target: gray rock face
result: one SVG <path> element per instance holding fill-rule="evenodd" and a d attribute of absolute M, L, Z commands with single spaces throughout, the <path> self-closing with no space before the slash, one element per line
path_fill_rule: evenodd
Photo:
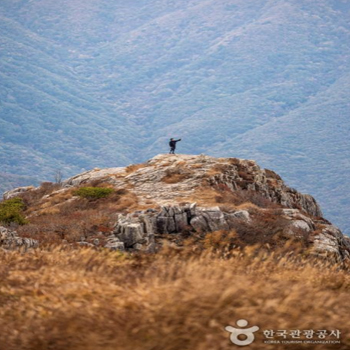
<path fill-rule="evenodd" d="M 242 210 L 238 210 L 232 213 L 225 213 L 218 207 L 197 207 L 195 203 L 190 205 L 180 206 L 163 206 L 161 212 L 157 214 L 155 219 L 156 225 L 156 233 L 160 234 L 164 233 L 167 234 L 179 233 L 186 229 L 190 229 L 197 232 L 210 232 L 218 230 L 228 230 L 234 227 L 235 222 L 238 220 L 249 220 L 249 212 Z"/>
<path fill-rule="evenodd" d="M 125 249 L 125 244 L 122 242 L 116 237 L 112 235 L 112 236 L 107 239 L 107 243 L 105 246 L 105 248 L 107 248 L 111 250 L 115 250 L 124 251 Z"/>
<path fill-rule="evenodd" d="M 153 218 L 149 216 L 142 212 L 140 213 L 129 214 L 125 216 L 121 215 L 120 216 L 113 232 L 113 233 L 118 240 L 112 244 L 118 245 L 118 241 L 122 243 L 125 249 L 144 250 L 150 252 L 154 250 L 154 223 Z"/>
<path fill-rule="evenodd" d="M 315 226 L 312 220 L 306 216 L 302 214 L 299 210 L 295 209 L 282 209 L 281 214 L 283 217 L 288 219 L 290 223 L 283 229 L 283 232 L 286 237 L 296 237 L 300 236 L 304 234 L 308 234 L 314 230 Z"/>
<path fill-rule="evenodd" d="M 160 211 L 152 210 L 148 210 L 126 215 L 127 216 L 120 216 L 113 232 L 114 236 L 125 245 L 126 249 L 150 251 L 154 251 L 155 247 L 155 234 L 178 234 L 186 230 L 198 232 L 210 232 L 218 230 L 228 230 L 232 228 L 237 220 L 249 220 L 249 212 L 241 210 L 231 213 L 225 213 L 221 211 L 219 207 L 205 208 L 197 208 L 195 204 L 182 206 L 163 206 Z"/>
<path fill-rule="evenodd" d="M 271 170 L 262 169 L 253 161 L 240 160 L 236 159 L 234 164 L 223 166 L 221 172 L 210 179 L 211 185 L 224 185 L 233 190 L 248 190 L 257 192 L 272 202 L 277 203 L 289 208 L 300 208 L 308 214 L 317 217 L 322 217 L 322 212 L 318 204 L 314 198 L 307 194 L 303 194 L 285 185 L 281 178 Z"/>
<path fill-rule="evenodd" d="M 219 207 L 211 207 L 209 208 L 197 208 L 192 212 L 193 214 L 190 220 L 190 224 L 194 229 L 196 231 L 210 232 L 218 230 L 228 230 L 230 227 L 229 223 L 226 221 L 225 214 L 221 211 Z"/>
<path fill-rule="evenodd" d="M 4 227 L 0 226 L 0 246 L 4 249 L 11 250 L 15 250 L 23 248 L 26 252 L 28 248 L 34 248 L 38 247 L 39 243 L 38 241 L 30 238 L 26 238 L 20 237 L 18 236 L 16 231 L 12 231 Z"/>
<path fill-rule="evenodd" d="M 182 208 L 175 206 L 174 207 L 170 206 L 163 206 L 161 211 L 156 217 L 156 229 L 157 233 L 177 233 L 183 231 L 190 223 L 191 213 L 191 209 L 187 207 Z"/>
<path fill-rule="evenodd" d="M 0 242 L 2 242 L 7 239 L 10 239 L 18 237 L 16 231 L 13 231 L 6 228 L 2 226 L 0 226 Z"/>
<path fill-rule="evenodd" d="M 250 223 L 252 218 L 247 210 L 238 210 L 231 212 L 225 212 L 218 207 L 198 207 L 194 203 L 190 205 L 185 205 L 163 206 L 159 211 L 150 209 L 120 216 L 113 232 L 109 247 L 115 247 L 115 249 L 138 250 L 152 252 L 156 249 L 155 235 L 170 234 L 176 235 L 185 231 L 194 232 L 211 232 L 219 230 L 233 230 L 243 222 Z M 288 238 L 295 238 L 297 239 L 307 237 L 312 241 L 311 251 L 318 256 L 332 257 L 339 261 L 350 258 L 350 240 L 343 236 L 339 229 L 323 220 L 322 222 L 323 232 L 314 234 L 316 227 L 316 223 L 309 217 L 305 215 L 298 209 L 277 209 L 278 213 L 287 221 L 282 233 Z M 266 211 L 264 208 L 260 211 Z"/>
<path fill-rule="evenodd" d="M 332 225 L 325 225 L 325 226 L 321 233 L 314 236 L 313 252 L 318 255 L 324 256 L 328 257 L 329 256 L 333 257 L 339 261 L 350 258 L 350 242 L 349 238 L 344 236 L 338 228 Z"/>

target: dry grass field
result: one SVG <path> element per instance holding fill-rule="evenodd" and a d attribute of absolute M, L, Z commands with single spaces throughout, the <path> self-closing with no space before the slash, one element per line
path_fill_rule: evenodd
<path fill-rule="evenodd" d="M 225 350 L 241 348 L 254 349 L 350 349 L 350 274 L 346 268 L 320 261 L 314 261 L 300 254 L 293 254 L 293 247 L 277 252 L 258 251 L 253 247 L 228 251 L 225 247 L 224 240 L 214 233 L 206 237 L 200 245 L 189 241 L 180 249 L 165 244 L 162 251 L 156 254 L 127 254 L 102 250 L 78 249 L 71 246 L 58 245 L 35 250 L 26 253 L 0 250 L 0 350 L 47 350 L 51 349 L 78 350 Z M 340 344 L 267 344 L 263 330 L 315 330 L 341 330 L 339 338 L 327 335 L 326 340 L 338 340 Z M 231 342 L 225 327 L 229 325 L 234 326 L 238 319 L 247 319 L 250 327 L 256 325 L 261 328 L 255 334 L 255 341 L 247 347 L 239 347 Z M 285 339 L 281 336 L 273 336 L 277 342 Z M 313 341 L 321 340 L 315 333 Z"/>

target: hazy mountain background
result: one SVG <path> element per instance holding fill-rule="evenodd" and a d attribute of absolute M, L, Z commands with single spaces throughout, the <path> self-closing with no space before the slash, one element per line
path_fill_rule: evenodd
<path fill-rule="evenodd" d="M 109 167 L 144 161 L 153 155 L 167 151 L 168 137 L 182 137 L 178 152 L 256 159 L 260 165 L 277 171 L 291 186 L 315 196 L 329 219 L 349 234 L 349 191 L 350 151 L 349 147 L 350 111 L 350 2 L 345 0 L 131 0 L 0 0 L 0 189 L 54 179 L 55 172 L 60 168 L 65 178 L 92 167 Z"/>

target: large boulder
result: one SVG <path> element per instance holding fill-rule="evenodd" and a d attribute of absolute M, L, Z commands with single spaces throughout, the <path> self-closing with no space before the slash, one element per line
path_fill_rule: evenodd
<path fill-rule="evenodd" d="M 228 230 L 230 227 L 227 221 L 226 222 L 225 214 L 221 211 L 219 207 L 210 207 L 208 208 L 197 208 L 193 211 L 193 215 L 191 215 L 190 224 L 192 228 L 196 231 L 211 232 L 218 230 Z"/>
<path fill-rule="evenodd" d="M 118 220 L 113 231 L 113 233 L 118 240 L 118 241 L 124 243 L 122 249 L 127 249 L 142 250 L 150 252 L 154 250 L 154 226 L 152 217 L 149 216 L 142 212 L 137 214 L 120 215 Z M 118 242 L 114 242 L 115 245 Z"/>

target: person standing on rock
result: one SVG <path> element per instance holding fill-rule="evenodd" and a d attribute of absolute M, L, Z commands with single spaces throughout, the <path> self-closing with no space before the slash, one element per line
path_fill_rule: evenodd
<path fill-rule="evenodd" d="M 170 149 L 169 155 L 170 154 L 175 154 L 176 144 L 177 142 L 181 141 L 181 139 L 175 140 L 172 138 L 171 138 L 169 143 Z"/>

